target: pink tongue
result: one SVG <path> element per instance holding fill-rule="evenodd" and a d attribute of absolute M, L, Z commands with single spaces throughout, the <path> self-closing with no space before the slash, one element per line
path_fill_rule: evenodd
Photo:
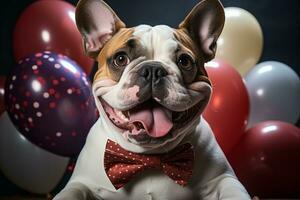
<path fill-rule="evenodd" d="M 148 102 L 150 103 L 145 103 L 140 106 L 137 107 L 130 111 L 130 121 L 131 123 L 138 122 L 142 123 L 147 132 L 148 135 L 155 138 L 162 137 L 168 134 L 168 133 L 171 129 L 173 126 L 172 117 L 170 111 L 162 106 L 155 102 Z"/>

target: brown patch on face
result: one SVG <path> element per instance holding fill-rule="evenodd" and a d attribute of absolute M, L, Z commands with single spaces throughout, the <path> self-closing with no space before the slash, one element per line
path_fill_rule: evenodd
<path fill-rule="evenodd" d="M 210 84 L 210 79 L 209 81 L 208 75 L 204 67 L 204 54 L 195 44 L 195 43 L 189 35 L 185 29 L 176 29 L 174 33 L 175 34 L 175 38 L 179 41 L 180 44 L 182 49 L 187 52 L 189 52 L 193 55 L 196 60 L 196 63 L 198 67 L 197 70 L 197 74 L 194 80 L 195 81 L 204 81 Z"/>
<path fill-rule="evenodd" d="M 94 80 L 98 80 L 108 78 L 114 80 L 118 79 L 117 78 L 117 74 L 113 71 L 109 69 L 108 62 L 108 58 L 112 57 L 117 51 L 117 50 L 123 48 L 126 43 L 130 37 L 132 37 L 134 29 L 130 28 L 121 28 L 113 37 L 113 38 L 108 41 L 102 49 L 99 54 L 97 59 L 98 61 L 98 70 L 94 76 Z"/>

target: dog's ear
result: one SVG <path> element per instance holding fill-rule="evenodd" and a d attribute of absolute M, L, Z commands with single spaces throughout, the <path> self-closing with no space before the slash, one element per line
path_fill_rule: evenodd
<path fill-rule="evenodd" d="M 207 62 L 215 57 L 216 49 L 216 43 L 218 38 L 222 32 L 225 20 L 224 8 L 223 7 L 219 0 L 203 0 L 195 6 L 185 19 L 179 26 L 180 29 L 184 29 L 190 36 L 199 48 L 204 54 L 204 61 Z"/>
<path fill-rule="evenodd" d="M 115 13 L 106 3 L 101 0 L 80 0 L 76 8 L 76 21 L 77 27 L 81 34 L 83 38 L 84 45 L 84 49 L 86 54 L 93 58 L 97 57 L 100 51 L 106 42 L 111 39 L 113 35 L 120 29 L 125 27 L 125 25 L 118 17 Z"/>

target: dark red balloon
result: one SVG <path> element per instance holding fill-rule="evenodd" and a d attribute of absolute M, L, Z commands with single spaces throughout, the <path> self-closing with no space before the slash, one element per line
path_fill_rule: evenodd
<path fill-rule="evenodd" d="M 18 20 L 14 30 L 13 39 L 13 46 L 14 56 L 17 61 L 22 58 L 33 53 L 40 52 L 46 50 L 51 51 L 65 55 L 76 61 L 84 70 L 88 74 L 90 73 L 93 65 L 93 60 L 84 55 L 81 36 L 75 24 L 75 7 L 69 3 L 59 0 L 40 0 L 42 1 L 37 1 L 26 8 L 23 12 Z"/>
<path fill-rule="evenodd" d="M 5 78 L 4 76 L 0 76 L 0 115 L 4 112 L 5 108 L 4 101 L 4 92 Z"/>
<path fill-rule="evenodd" d="M 206 65 L 206 69 L 208 73 L 209 77 L 212 82 L 213 91 L 211 99 L 204 113 L 204 117 L 208 122 L 212 128 L 219 144 L 223 150 L 226 155 L 238 142 L 244 132 L 249 114 L 249 100 L 248 93 L 242 78 L 238 72 L 232 67 L 228 64 L 224 62 L 219 60 L 214 61 L 210 62 Z"/>
<path fill-rule="evenodd" d="M 300 129 L 291 124 L 285 122 L 273 121 L 269 121 L 267 122 L 263 122 L 256 125 L 246 132 L 244 136 L 239 143 L 228 156 L 231 164 L 240 180 L 252 195 L 256 195 L 262 198 L 287 198 L 300 197 L 300 187 L 299 183 L 300 179 Z"/>
<path fill-rule="evenodd" d="M 76 63 L 65 56 L 45 51 L 47 52 L 34 54 L 19 61 L 17 65 L 12 69 L 11 73 L 7 78 L 5 86 L 5 99 L 7 110 L 11 120 L 18 129 L 28 140 L 41 147 L 54 153 L 65 156 L 75 156 L 79 153 L 85 142 L 86 137 L 90 129 L 97 119 L 97 111 L 92 93 L 91 86 L 87 76 Z"/>

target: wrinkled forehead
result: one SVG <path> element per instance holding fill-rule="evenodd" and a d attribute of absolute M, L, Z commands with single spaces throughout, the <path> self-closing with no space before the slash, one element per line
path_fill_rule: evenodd
<path fill-rule="evenodd" d="M 152 57 L 155 58 L 159 57 L 163 55 L 166 56 L 166 54 L 170 55 L 171 54 L 178 49 L 178 42 L 179 42 L 175 37 L 175 30 L 165 25 L 154 26 L 154 27 L 147 25 L 141 25 L 134 28 L 133 36 L 139 39 L 140 43 L 143 47 L 144 49 L 153 54 Z"/>

